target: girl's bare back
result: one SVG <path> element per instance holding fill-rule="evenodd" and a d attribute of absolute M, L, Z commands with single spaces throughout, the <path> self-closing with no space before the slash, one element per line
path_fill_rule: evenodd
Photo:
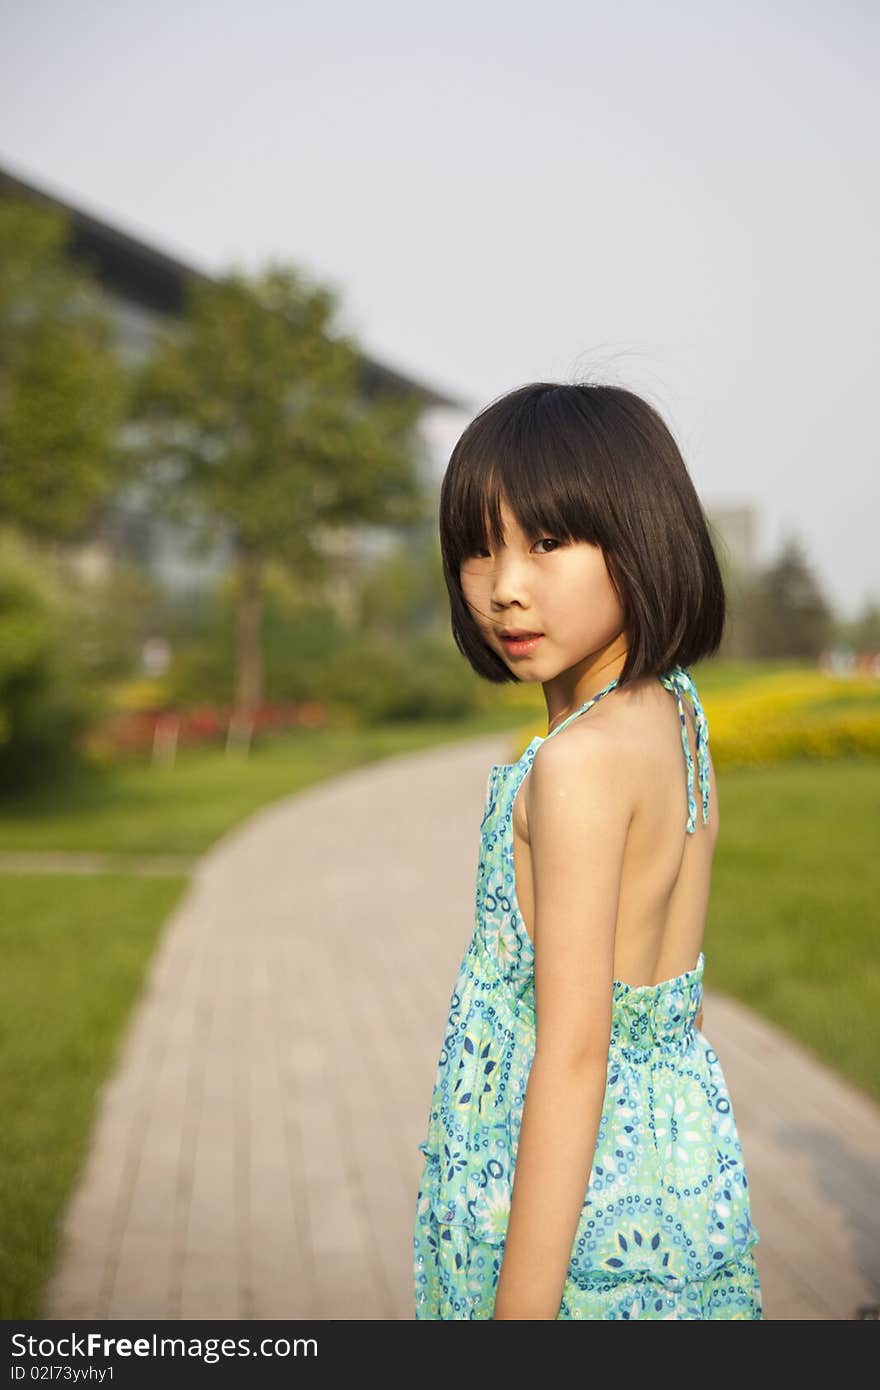
<path fill-rule="evenodd" d="M 710 893 L 711 871 L 719 824 L 716 776 L 709 756 L 711 816 L 705 824 L 697 817 L 695 833 L 687 834 L 681 804 L 684 771 L 679 710 L 673 693 L 650 677 L 618 690 L 589 711 L 589 719 L 576 719 L 564 733 L 565 738 L 591 737 L 597 725 L 621 747 L 620 772 L 630 783 L 634 812 L 625 849 L 615 944 L 614 977 L 635 986 L 660 982 L 692 969 L 701 951 Z M 515 893 L 525 929 L 534 944 L 534 893 L 529 834 L 529 775 L 525 776 L 513 803 Z M 683 702 L 692 757 L 696 766 L 697 745 L 694 715 L 689 703 Z"/>

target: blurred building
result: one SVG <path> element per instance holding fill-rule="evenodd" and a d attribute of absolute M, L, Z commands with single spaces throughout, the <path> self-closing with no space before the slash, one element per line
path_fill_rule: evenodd
<path fill-rule="evenodd" d="M 0 196 L 34 201 L 65 213 L 72 230 L 70 252 L 91 274 L 116 325 L 118 351 L 124 362 L 135 367 L 151 354 L 158 334 L 183 313 L 187 283 L 211 277 L 0 167 Z M 165 589 L 185 594 L 209 588 L 227 571 L 233 554 L 234 535 L 229 527 L 197 554 L 190 527 L 151 513 L 146 490 L 130 484 L 105 505 L 93 528 L 73 549 L 79 571 L 96 579 L 109 574 L 116 559 L 132 563 Z M 432 419 L 464 410 L 464 403 L 366 357 L 363 362 L 363 389 L 366 396 L 377 389 L 415 396 L 424 409 L 427 466 L 425 482 L 430 486 L 435 478 L 431 457 Z M 331 572 L 328 595 L 342 611 L 348 609 L 356 570 L 364 558 L 393 542 L 393 533 L 354 528 L 328 537 Z"/>
<path fill-rule="evenodd" d="M 758 519 L 756 509 L 751 504 L 707 506 L 707 514 L 721 549 L 736 571 L 742 575 L 751 575 L 757 567 L 757 533 Z"/>

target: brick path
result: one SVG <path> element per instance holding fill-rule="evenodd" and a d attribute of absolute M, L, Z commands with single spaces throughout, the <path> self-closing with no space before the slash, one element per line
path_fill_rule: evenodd
<path fill-rule="evenodd" d="M 411 1223 L 431 1089 L 451 986 L 471 929 L 479 813 L 490 762 L 508 756 L 508 741 L 494 736 L 366 766 L 271 806 L 228 835 L 196 863 L 188 891 L 166 925 L 113 1075 L 99 1098 L 90 1151 L 65 1215 L 59 1260 L 45 1292 L 43 1318 L 324 1318 L 411 1319 Z M 720 1053 L 749 1167 L 766 1318 L 848 1319 L 859 1302 L 880 1302 L 880 1107 L 818 1063 L 773 1026 L 708 987 L 703 1031 Z"/>

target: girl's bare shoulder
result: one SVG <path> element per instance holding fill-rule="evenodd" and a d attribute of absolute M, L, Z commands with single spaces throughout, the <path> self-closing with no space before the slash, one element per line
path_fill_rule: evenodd
<path fill-rule="evenodd" d="M 613 749 L 621 776 L 632 776 L 634 793 L 644 785 L 646 772 L 661 777 L 675 774 L 684 756 L 678 703 L 674 694 L 655 677 L 646 676 L 638 678 L 611 692 L 572 723 L 559 739 L 551 740 L 538 751 L 549 755 L 553 742 L 561 743 L 563 736 L 572 739 L 600 739 Z M 684 696 L 681 703 L 685 714 L 688 738 L 692 756 L 696 758 L 696 725 L 694 709 L 688 697 Z M 711 787 L 714 791 L 715 778 L 710 753 L 709 758 Z M 556 757 L 562 756 L 562 749 L 556 751 Z"/>

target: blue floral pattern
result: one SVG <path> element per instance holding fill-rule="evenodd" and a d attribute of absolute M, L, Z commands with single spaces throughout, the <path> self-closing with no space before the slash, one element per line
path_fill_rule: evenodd
<path fill-rule="evenodd" d="M 701 1005 L 705 960 L 702 951 L 694 968 L 655 985 L 633 986 L 614 980 L 606 1093 L 589 1180 L 557 1318 L 763 1318 L 761 1292 L 753 1248 L 760 1238 L 750 1216 L 748 1181 L 728 1090 L 719 1059 L 695 1021 Z M 416 1319 L 491 1319 L 509 1218 L 521 1120 L 535 1043 L 534 951 L 517 903 L 514 878 L 512 812 L 516 792 L 544 738 L 535 738 L 516 762 L 491 767 L 481 828 L 474 930 L 456 978 L 433 1093 L 414 1223 L 414 1289 Z M 708 727 L 694 684 L 685 668 L 675 667 L 659 679 L 678 699 L 687 771 L 688 833 L 695 830 L 694 770 L 681 698 L 686 693 L 694 705 L 703 818 L 708 818 Z M 616 678 L 547 735 L 552 738 L 617 684 Z"/>

